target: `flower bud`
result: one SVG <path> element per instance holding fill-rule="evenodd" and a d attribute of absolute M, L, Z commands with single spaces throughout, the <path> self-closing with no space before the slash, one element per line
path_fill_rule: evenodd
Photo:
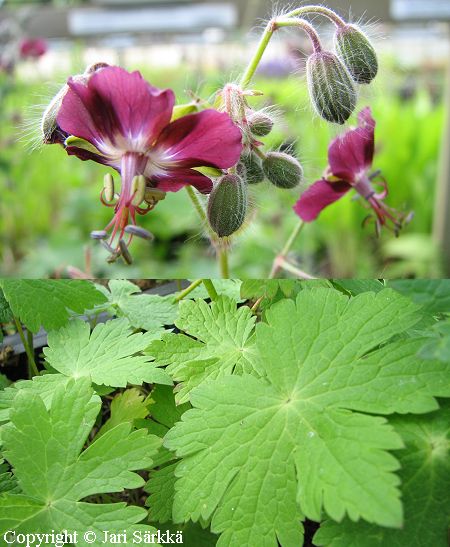
<path fill-rule="evenodd" d="M 247 209 L 247 186 L 239 176 L 230 174 L 222 177 L 215 185 L 209 197 L 207 212 L 208 219 L 211 227 L 219 237 L 224 237 L 229 236 L 241 227 L 244 221 Z"/>
<path fill-rule="evenodd" d="M 256 184 L 262 182 L 264 179 L 264 173 L 260 164 L 260 161 L 254 153 L 243 153 L 237 166 L 237 172 L 243 179 L 247 184 Z"/>
<path fill-rule="evenodd" d="M 42 139 L 44 144 L 48 144 L 63 143 L 67 136 L 59 127 L 57 123 L 57 117 L 64 98 L 69 89 L 68 85 L 64 84 L 46 108 L 42 116 L 40 126 Z M 88 66 L 83 74 L 78 74 L 73 76 L 72 79 L 79 82 L 86 83 L 93 73 L 109 65 L 105 63 L 99 62 Z"/>
<path fill-rule="evenodd" d="M 347 24 L 343 27 L 338 29 L 334 37 L 335 47 L 338 54 L 346 66 L 354 81 L 360 84 L 369 84 L 375 77 L 378 71 L 378 62 L 375 50 L 370 42 L 364 33 L 354 25 Z"/>
<path fill-rule="evenodd" d="M 42 116 L 40 129 L 43 143 L 46 144 L 51 144 L 64 142 L 66 136 L 60 129 L 57 123 L 57 116 L 61 107 L 64 97 L 69 89 L 68 85 L 66 83 L 53 98 L 45 110 Z"/>
<path fill-rule="evenodd" d="M 262 112 L 254 112 L 249 115 L 247 119 L 250 131 L 255 136 L 262 137 L 268 135 L 271 131 L 274 124 L 272 119 L 266 113 Z"/>
<path fill-rule="evenodd" d="M 280 188 L 287 189 L 291 189 L 295 187 L 301 182 L 303 175 L 303 168 L 297 159 L 287 154 L 279 152 L 269 152 L 266 156 L 262 163 L 264 174 L 271 183 Z"/>
<path fill-rule="evenodd" d="M 338 56 L 331 52 L 322 51 L 314 53 L 308 58 L 307 65 L 307 78 L 310 96 L 314 107 L 317 113 L 326 120 L 333 123 L 344 124 L 355 109 L 357 101 L 357 94 L 354 83 L 350 74 L 343 63 Z"/>

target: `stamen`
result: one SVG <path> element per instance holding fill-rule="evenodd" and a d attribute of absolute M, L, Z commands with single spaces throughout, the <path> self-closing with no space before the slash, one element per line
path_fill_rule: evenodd
<path fill-rule="evenodd" d="M 90 233 L 90 237 L 93 239 L 99 240 L 103 240 L 107 238 L 108 237 L 108 233 L 104 230 L 95 230 Z"/>
<path fill-rule="evenodd" d="M 135 206 L 139 206 L 140 203 L 144 200 L 146 188 L 146 181 L 145 176 L 141 175 L 133 177 L 131 189 L 131 194 L 132 198 L 131 201 L 131 205 Z"/>
<path fill-rule="evenodd" d="M 124 240 L 120 238 L 119 242 L 119 246 L 121 254 L 126 263 L 130 265 L 133 262 L 132 257 Z"/>
<path fill-rule="evenodd" d="M 114 187 L 114 180 L 111 174 L 107 173 L 104 177 L 103 184 L 103 190 L 104 198 L 106 202 L 112 202 L 114 198 L 115 194 Z"/>
<path fill-rule="evenodd" d="M 124 231 L 129 234 L 142 238 L 146 240 L 154 240 L 154 235 L 145 229 L 135 225 L 130 224 L 125 227 Z"/>

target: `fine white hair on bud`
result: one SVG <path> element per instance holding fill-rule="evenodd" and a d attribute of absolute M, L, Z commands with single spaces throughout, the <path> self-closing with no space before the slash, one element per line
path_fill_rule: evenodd
<path fill-rule="evenodd" d="M 262 163 L 262 168 L 267 179 L 273 184 L 279 188 L 286 189 L 292 189 L 299 185 L 303 177 L 303 169 L 299 161 L 294 157 L 288 154 L 281 152 L 269 152 L 266 156 Z"/>
<path fill-rule="evenodd" d="M 238 230 L 244 222 L 248 206 L 248 201 L 247 186 L 240 176 L 236 175 L 228 174 L 218 180 L 213 189 L 208 199 L 207 214 L 209 223 L 213 231 L 220 237 L 228 237 Z"/>
<path fill-rule="evenodd" d="M 335 47 L 338 54 L 346 66 L 355 82 L 359 84 L 368 84 L 376 77 L 378 70 L 378 59 L 374 48 L 367 37 L 360 28 L 355 25 L 348 24 L 337 29 L 334 38 Z"/>
<path fill-rule="evenodd" d="M 307 61 L 307 79 L 310 96 L 315 111 L 323 118 L 331 123 L 344 124 L 352 114 L 355 109 L 357 101 L 357 91 L 353 80 L 349 72 L 344 64 L 334 52 L 322 51 L 311 54 Z"/>

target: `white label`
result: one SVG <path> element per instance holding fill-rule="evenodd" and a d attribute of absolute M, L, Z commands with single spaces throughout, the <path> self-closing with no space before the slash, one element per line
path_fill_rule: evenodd
<path fill-rule="evenodd" d="M 80 9 L 74 9 L 69 12 L 68 19 L 69 32 L 74 35 L 106 34 L 116 32 L 148 32 L 193 31 L 212 27 L 225 28 L 233 28 L 237 23 L 237 11 L 235 6 L 231 4 L 206 4 L 176 6 L 169 8 L 150 8 L 126 10 Z"/>
<path fill-rule="evenodd" d="M 450 0 L 391 0 L 390 9 L 392 18 L 397 20 L 414 19 L 450 19 Z"/>

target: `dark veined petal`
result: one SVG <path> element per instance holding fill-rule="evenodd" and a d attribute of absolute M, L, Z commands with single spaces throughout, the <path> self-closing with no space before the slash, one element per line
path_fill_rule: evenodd
<path fill-rule="evenodd" d="M 93 73 L 86 83 L 72 79 L 68 81 L 69 89 L 64 98 L 57 119 L 59 125 L 66 133 L 85 139 L 100 148 L 103 142 L 117 143 L 117 147 L 133 151 L 144 152 L 157 137 L 170 120 L 174 103 L 174 93 L 170 90 L 158 90 L 146 82 L 138 71 L 130 73 L 120 67 L 108 66 Z"/>
<path fill-rule="evenodd" d="M 344 181 L 330 182 L 326 180 L 319 180 L 314 183 L 304 192 L 296 203 L 293 208 L 295 212 L 303 221 L 308 222 L 315 220 L 322 210 L 326 207 L 338 200 L 351 189 L 351 185 Z"/>
<path fill-rule="evenodd" d="M 157 183 L 157 188 L 166 192 L 175 192 L 187 185 L 190 185 L 194 187 L 200 192 L 206 194 L 210 193 L 213 185 L 211 179 L 199 172 L 192 169 L 185 169 L 181 168 L 179 169 L 172 169 L 165 175 L 158 178 L 154 178 L 153 181 Z"/>
<path fill-rule="evenodd" d="M 342 135 L 333 140 L 329 147 L 328 154 L 329 166 L 330 170 L 334 176 L 351 183 L 355 182 L 360 174 L 368 170 L 372 164 L 374 152 L 374 137 L 375 121 L 372 116 L 370 108 L 367 107 L 358 114 L 358 127 L 347 131 Z"/>
<path fill-rule="evenodd" d="M 184 167 L 195 167 L 206 166 L 224 169 L 235 165 L 239 159 L 242 149 L 241 141 L 242 137 L 239 128 L 235 126 L 228 114 L 209 109 L 182 117 L 169 124 L 162 132 L 156 144 L 156 148 L 163 150 L 166 157 Z"/>

